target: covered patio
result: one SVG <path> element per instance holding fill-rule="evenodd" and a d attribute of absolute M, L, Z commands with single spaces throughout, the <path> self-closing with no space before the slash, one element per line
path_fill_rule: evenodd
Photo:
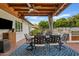
<path fill-rule="evenodd" d="M 8 6 L 14 9 L 14 11 L 18 12 L 19 13 L 15 15 L 18 15 L 19 18 L 26 19 L 23 17 L 28 16 L 48 16 L 49 28 L 50 31 L 53 32 L 52 29 L 53 31 L 53 24 L 52 26 L 53 22 L 53 18 L 52 20 L 53 16 L 56 16 L 62 12 L 65 8 L 69 6 L 69 4 L 65 3 L 25 3 L 21 4 L 23 3 L 17 3 L 19 4 L 15 3 L 13 4 L 8 4 Z M 39 21 L 39 20 L 38 19 L 38 21 Z"/>
<path fill-rule="evenodd" d="M 29 22 L 29 21 L 24 18 L 26 16 L 48 16 L 49 29 L 51 34 L 55 33 L 54 32 L 53 30 L 53 26 L 52 23 L 53 25 L 53 21 L 52 17 L 55 16 L 59 15 L 62 11 L 70 5 L 71 4 L 65 3 L 9 3 L 5 4 L 1 4 L 0 8 L 5 10 L 16 17 Z M 26 49 L 28 45 L 26 43 L 26 39 L 23 39 L 21 40 L 17 42 L 13 43 L 13 46 L 16 46 L 11 48 L 13 49 L 12 50 L 7 52 L 7 53 L 2 54 L 1 52 L 1 56 L 2 55 L 18 56 L 78 56 L 79 55 L 78 51 L 79 53 L 79 50 L 76 50 L 79 48 L 75 49 L 74 48 L 76 47 L 73 47 L 73 43 L 67 43 L 66 46 L 65 44 L 63 49 L 62 47 L 60 52 L 58 48 L 60 47 L 57 45 L 53 45 L 53 42 L 51 45 L 47 44 L 46 43 L 44 47 L 40 46 L 37 46 L 36 49 L 31 50 L 33 51 L 29 50 Z M 7 4 L 7 8 L 8 9 L 1 7 L 4 6 L 5 6 L 5 8 Z"/>

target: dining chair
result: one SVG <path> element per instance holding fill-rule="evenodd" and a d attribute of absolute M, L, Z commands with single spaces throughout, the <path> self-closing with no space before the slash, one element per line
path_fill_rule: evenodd
<path fill-rule="evenodd" d="M 40 45 L 45 44 L 45 36 L 41 35 L 35 35 L 34 38 L 34 47 L 36 45 Z"/>
<path fill-rule="evenodd" d="M 27 50 L 33 50 L 33 45 L 32 40 L 34 39 L 29 36 L 30 35 L 24 34 L 26 40 L 26 44 L 30 46 L 27 47 Z"/>
<path fill-rule="evenodd" d="M 46 44 L 45 40 L 45 36 L 44 36 L 40 34 L 36 35 L 35 34 L 33 44 L 34 54 L 35 54 L 36 49 L 37 45 L 39 47 L 45 47 L 45 42 Z"/>
<path fill-rule="evenodd" d="M 63 46 L 65 48 L 64 44 L 65 46 L 66 42 L 67 44 L 68 34 L 63 34 L 63 36 L 62 34 L 60 38 L 61 40 L 59 42 L 59 49 L 60 51 Z"/>
<path fill-rule="evenodd" d="M 50 47 L 52 43 L 56 49 L 57 49 L 61 48 L 57 46 L 59 46 L 60 39 L 60 35 L 55 34 L 51 35 L 50 34 L 49 45 Z"/>

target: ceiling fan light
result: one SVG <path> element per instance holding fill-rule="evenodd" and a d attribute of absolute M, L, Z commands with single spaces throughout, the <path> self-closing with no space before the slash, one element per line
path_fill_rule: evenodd
<path fill-rule="evenodd" d="M 32 9 L 31 7 L 30 11 L 34 11 L 33 7 Z"/>
<path fill-rule="evenodd" d="M 28 13 L 32 12 L 33 11 L 35 10 L 31 8 L 32 9 L 29 9 Z"/>

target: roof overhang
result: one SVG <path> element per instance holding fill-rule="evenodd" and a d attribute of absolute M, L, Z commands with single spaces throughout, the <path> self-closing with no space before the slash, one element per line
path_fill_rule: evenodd
<path fill-rule="evenodd" d="M 30 5 L 34 7 L 34 9 L 38 10 L 40 12 L 34 12 L 28 13 L 29 9 L 28 5 L 26 4 L 28 3 L 9 3 L 8 5 L 9 7 L 14 9 L 14 11 L 18 12 L 18 16 L 20 17 L 27 16 L 48 16 L 48 14 L 51 14 L 55 16 L 59 14 L 60 12 L 61 14 L 61 10 L 62 11 L 70 4 L 66 3 L 30 3 Z"/>
<path fill-rule="evenodd" d="M 29 8 L 27 4 L 28 3 L 0 3 L 0 9 L 2 9 L 17 17 L 24 19 L 24 16 L 48 16 L 50 14 L 53 16 L 55 16 L 61 13 L 64 9 L 70 5 L 69 3 L 30 3 L 30 5 L 34 7 L 34 9 L 38 10 L 40 12 L 34 12 L 28 13 L 29 9 Z"/>

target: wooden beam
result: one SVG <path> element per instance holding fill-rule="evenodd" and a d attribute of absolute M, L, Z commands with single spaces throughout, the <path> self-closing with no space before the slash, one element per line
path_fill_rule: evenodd
<path fill-rule="evenodd" d="M 38 6 L 33 8 L 38 9 L 56 9 L 58 8 L 53 6 L 51 7 L 44 7 Z"/>
<path fill-rule="evenodd" d="M 65 3 L 62 5 L 61 6 L 53 15 L 55 16 L 59 14 L 60 12 L 61 14 L 61 10 L 62 11 L 70 4 L 67 3 Z"/>
<path fill-rule="evenodd" d="M 13 9 L 16 11 L 29 11 L 29 9 Z"/>
<path fill-rule="evenodd" d="M 34 3 L 34 6 L 45 6 L 43 7 L 47 6 L 45 7 L 51 7 L 55 6 L 56 7 L 61 4 L 63 3 Z"/>
<path fill-rule="evenodd" d="M 9 7 L 28 7 L 26 3 L 8 3 Z"/>
<path fill-rule="evenodd" d="M 57 9 L 57 7 L 43 7 L 38 6 L 34 7 L 34 9 Z M 28 7 L 15 7 L 17 6 L 13 7 L 15 9 L 31 9 Z"/>
<path fill-rule="evenodd" d="M 21 14 L 24 16 L 48 16 L 47 12 L 46 14 L 42 14 L 36 13 L 38 14 L 34 13 L 29 13 L 31 14 Z"/>
<path fill-rule="evenodd" d="M 24 14 L 48 14 L 50 13 L 40 12 L 41 13 L 33 12 L 29 13 L 25 12 L 24 13 L 18 12 L 23 15 Z"/>
<path fill-rule="evenodd" d="M 55 6 L 56 7 L 64 3 L 30 3 L 31 5 L 38 6 L 51 7 Z M 28 3 L 8 3 L 10 7 L 28 7 L 27 4 Z"/>
<path fill-rule="evenodd" d="M 55 12 L 51 11 L 46 11 L 34 12 L 28 13 L 28 11 L 24 12 L 17 12 L 20 14 L 49 14 L 49 13 L 53 14 Z"/>
<path fill-rule="evenodd" d="M 17 6 L 13 7 L 15 9 L 31 9 L 28 7 L 15 7 Z"/>
<path fill-rule="evenodd" d="M 35 10 L 42 11 L 57 11 L 54 9 L 37 9 Z M 29 9 L 13 9 L 16 11 L 29 11 Z"/>
<path fill-rule="evenodd" d="M 1 9 L 17 17 L 18 16 L 18 12 L 14 11 L 14 9 L 9 7 L 8 4 L 4 3 L 0 3 L 0 9 Z"/>

